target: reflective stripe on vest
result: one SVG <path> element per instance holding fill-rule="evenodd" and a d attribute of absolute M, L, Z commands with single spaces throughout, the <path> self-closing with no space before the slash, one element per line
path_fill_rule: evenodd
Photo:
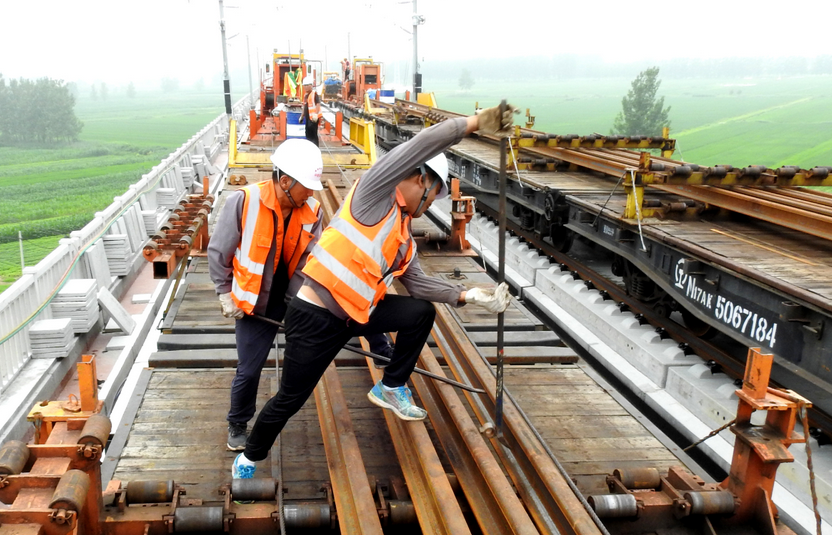
<path fill-rule="evenodd" d="M 318 219 L 319 203 L 311 197 L 299 208 L 293 210 L 288 229 L 283 228 L 281 232 L 275 232 L 274 224 L 275 212 L 266 205 L 263 200 L 264 195 L 263 188 L 273 188 L 273 181 L 265 181 L 243 188 L 245 195 L 241 221 L 241 239 L 233 259 L 232 298 L 237 306 L 249 314 L 253 312 L 258 300 L 265 266 L 272 243 L 276 240 L 277 250 L 276 254 L 282 254 L 287 267 L 287 275 L 291 278 L 310 241 L 314 238 L 311 231 Z M 266 196 L 274 197 L 274 190 L 264 192 Z M 273 269 L 276 270 L 279 259 L 275 258 Z M 282 216 L 279 223 L 283 227 Z M 273 197 L 272 202 L 278 203 Z"/>
<path fill-rule="evenodd" d="M 351 216 L 351 202 L 357 183 L 347 196 L 337 216 L 331 221 L 310 255 L 303 272 L 328 290 L 339 305 L 351 318 L 360 323 L 367 323 L 370 315 L 393 281 L 405 271 L 415 255 L 415 245 L 410 234 L 410 215 L 402 216 L 400 204 L 403 200 L 397 190 L 397 199 L 390 211 L 380 222 L 372 226 L 365 226 Z M 407 251 L 399 267 L 391 266 L 397 257 L 400 247 L 407 243 Z"/>

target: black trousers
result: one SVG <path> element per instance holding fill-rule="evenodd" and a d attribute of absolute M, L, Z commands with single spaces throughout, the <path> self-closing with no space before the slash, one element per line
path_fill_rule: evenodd
<path fill-rule="evenodd" d="M 365 325 L 339 319 L 327 310 L 295 297 L 290 303 L 286 316 L 286 349 L 278 394 L 270 399 L 260 413 L 247 441 L 245 455 L 249 460 L 258 461 L 266 458 L 277 437 L 287 422 L 307 401 L 326 369 L 346 342 L 353 337 L 390 332 L 398 332 L 391 363 L 386 367 L 382 381 L 387 387 L 396 387 L 404 385 L 412 372 L 433 325 L 435 314 L 434 305 L 430 302 L 406 296 L 388 294 L 378 305 Z"/>
<path fill-rule="evenodd" d="M 319 146 L 319 142 L 318 131 L 319 120 L 313 121 L 307 117 L 305 127 L 305 135 L 306 139 Z"/>
<path fill-rule="evenodd" d="M 244 425 L 254 416 L 256 409 L 256 398 L 262 370 L 275 341 L 279 327 L 245 314 L 245 316 L 235 322 L 235 336 L 238 358 L 236 373 L 231 385 L 230 408 L 227 417 L 229 423 Z M 278 321 L 283 320 L 287 307 L 283 300 L 288 279 L 284 274 L 283 278 L 287 281 L 280 286 L 276 275 L 272 290 L 273 292 L 264 315 L 270 319 Z"/>
<path fill-rule="evenodd" d="M 246 425 L 256 413 L 256 400 L 261 374 L 278 333 L 278 326 L 247 315 L 236 321 L 235 335 L 238 357 L 236 372 L 231 384 L 230 407 L 227 417 L 227 422 L 239 425 Z M 278 321 L 282 320 L 286 311 L 286 306 L 281 299 L 277 306 L 272 306 L 271 300 L 264 316 Z M 378 353 L 388 342 L 386 334 L 380 333 L 366 336 L 372 351 Z"/>

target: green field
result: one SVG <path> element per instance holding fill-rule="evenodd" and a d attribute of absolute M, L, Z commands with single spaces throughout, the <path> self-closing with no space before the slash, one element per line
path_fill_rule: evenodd
<path fill-rule="evenodd" d="M 729 80 L 663 80 L 659 93 L 671 108 L 671 136 L 678 140 L 676 157 L 703 165 L 729 164 L 738 167 L 751 165 L 812 167 L 818 165 L 832 165 L 832 76 L 809 76 L 782 79 L 772 78 Z M 522 109 L 530 108 L 536 118 L 535 129 L 549 133 L 574 134 L 609 133 L 615 116 L 621 110 L 621 98 L 629 88 L 630 79 L 581 79 L 558 81 L 532 81 L 522 84 L 477 80 L 469 92 L 460 91 L 456 81 L 432 85 L 440 107 L 463 113 L 472 113 L 476 102 L 483 107 L 496 105 L 502 97 Z"/>
<path fill-rule="evenodd" d="M 54 248 L 60 238 L 82 227 L 141 177 L 223 111 L 221 94 L 182 92 L 167 95 L 158 92 L 141 94 L 132 99 L 112 97 L 104 102 L 80 98 L 75 110 L 84 127 L 79 142 L 57 146 L 0 146 L 0 292 L 20 275 L 18 230 L 31 239 L 24 240 L 24 257 L 27 265 L 34 265 Z"/>
<path fill-rule="evenodd" d="M 65 235 L 83 225 L 146 172 L 222 112 L 222 95 L 182 91 L 167 96 L 159 92 L 140 94 L 133 99 L 111 97 L 105 102 L 80 98 L 75 112 L 84 123 L 80 141 L 71 145 L 23 148 L 0 145 L 0 291 L 20 274 L 18 246 L 15 240 L 19 229 L 38 239 L 27 241 L 24 254 L 27 265 L 34 265 Z M 704 165 L 796 165 L 807 167 L 832 164 L 832 75 L 788 78 L 663 80 L 659 93 L 671 108 L 671 136 L 678 140 L 676 157 Z M 426 80 L 426 86 L 435 92 L 440 108 L 473 114 L 476 102 L 482 107 L 496 105 L 502 97 L 536 117 L 535 129 L 550 133 L 573 134 L 608 133 L 631 79 L 534 80 L 522 83 L 476 80 L 471 91 L 461 91 L 456 80 L 440 81 Z"/>

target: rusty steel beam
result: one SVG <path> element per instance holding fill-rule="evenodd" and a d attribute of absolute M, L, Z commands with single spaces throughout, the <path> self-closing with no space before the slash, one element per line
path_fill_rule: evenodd
<path fill-rule="evenodd" d="M 330 363 L 314 392 L 318 413 L 340 528 L 344 533 L 382 535 L 382 529 L 378 513 L 368 480 L 363 461 L 353 429 L 348 409 L 334 363 Z"/>
<path fill-rule="evenodd" d="M 471 533 L 426 428 L 423 422 L 405 422 L 390 411 L 384 409 L 383 413 L 422 531 L 440 535 L 467 534 Z M 374 382 L 380 381 L 384 371 L 375 368 L 372 359 L 367 358 L 367 364 Z M 362 340 L 362 345 L 368 350 L 368 343 Z"/>
<path fill-rule="evenodd" d="M 817 214 L 832 217 L 832 207 L 822 202 L 814 202 L 810 195 L 805 194 L 800 198 L 794 198 L 789 195 L 784 194 L 785 190 L 767 187 L 763 188 L 753 187 L 737 187 L 732 190 L 753 197 L 770 201 L 781 206 L 802 209 Z M 822 201 L 822 198 L 817 199 Z"/>
<path fill-rule="evenodd" d="M 587 535 L 597 535 L 603 533 L 582 501 L 570 485 L 565 474 L 561 472 L 532 428 L 525 420 L 509 395 L 504 407 L 504 437 L 509 447 L 492 437 L 491 444 L 500 457 L 540 532 Z M 445 357 L 456 379 L 468 382 L 486 390 L 488 395 L 465 395 L 481 424 L 490 424 L 496 401 L 494 395 L 496 383 L 493 370 L 482 358 L 462 327 L 458 325 L 444 305 L 437 308 L 437 325 L 444 341 L 452 349 Z"/>
<path fill-rule="evenodd" d="M 412 376 L 411 379 L 439 439 L 481 530 L 485 535 L 534 535 L 539 533 L 523 504 L 515 492 L 497 460 L 469 414 L 458 394 L 453 388 L 427 380 L 419 376 Z M 426 347 L 421 351 L 420 360 L 422 366 L 434 373 L 444 373 L 432 351 Z"/>
<path fill-rule="evenodd" d="M 811 212 L 803 209 L 784 207 L 780 204 L 767 200 L 750 197 L 739 192 L 718 188 L 682 185 L 654 185 L 653 188 L 683 196 L 697 201 L 706 203 L 773 223 L 781 226 L 826 239 L 832 239 L 832 217 Z"/>

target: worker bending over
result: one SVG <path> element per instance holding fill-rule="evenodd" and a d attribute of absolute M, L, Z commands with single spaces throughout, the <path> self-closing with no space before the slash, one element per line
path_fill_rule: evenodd
<path fill-rule="evenodd" d="M 320 119 L 322 118 L 320 97 L 314 89 L 314 81 L 312 76 L 308 76 L 303 79 L 304 101 L 303 113 L 299 120 L 301 123 L 305 118 L 305 135 L 307 140 L 311 142 L 316 146 L 319 146 L 318 132 Z"/>
<path fill-rule="evenodd" d="M 256 319 L 255 314 L 275 320 L 282 320 L 287 307 L 286 303 L 301 287 L 304 277 L 301 271 L 313 246 L 321 235 L 322 228 L 320 203 L 312 197 L 313 191 L 322 189 L 321 177 L 323 166 L 320 150 L 307 140 L 291 139 L 282 143 L 271 157 L 274 167 L 271 179 L 245 187 L 229 196 L 216 224 L 208 248 L 209 272 L 218 294 L 224 316 L 236 318 L 235 330 L 238 364 L 231 388 L 227 448 L 233 451 L 243 451 L 247 436 L 247 423 L 255 413 L 257 391 L 261 373 L 278 331 L 278 326 Z M 388 355 L 386 336 L 371 338 L 373 350 Z"/>
<path fill-rule="evenodd" d="M 443 151 L 474 131 L 492 133 L 509 128 L 512 122 L 512 110 L 501 113 L 499 108 L 489 108 L 474 116 L 449 120 L 427 129 L 385 155 L 356 182 L 310 255 L 303 271 L 306 276 L 303 287 L 289 305 L 286 317 L 286 348 L 279 390 L 261 411 L 248 439 L 244 452 L 236 457 L 232 467 L 232 478 L 251 478 L 254 473 L 254 462 L 264 459 L 288 420 L 304 405 L 328 366 L 345 343 L 354 336 L 388 332 L 398 332 L 391 363 L 385 368 L 384 376 L 367 395 L 372 403 L 390 410 L 403 420 L 422 420 L 427 412 L 413 404 L 410 390 L 405 385 L 434 324 L 435 310 L 432 301 L 460 307 L 466 303 L 480 304 L 493 313 L 504 311 L 511 298 L 504 283 L 492 290 L 472 289 L 427 276 L 420 267 L 411 230 L 411 220 L 424 214 L 434 200 L 448 195 L 448 166 Z M 399 279 L 411 296 L 386 293 L 395 279 Z"/>

